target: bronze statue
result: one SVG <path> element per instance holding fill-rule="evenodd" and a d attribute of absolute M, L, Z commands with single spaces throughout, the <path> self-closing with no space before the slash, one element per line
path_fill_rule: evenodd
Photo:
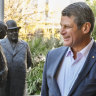
<path fill-rule="evenodd" d="M 8 71 L 7 64 L 5 56 L 3 52 L 3 50 L 0 44 L 0 96 L 6 96 L 4 95 L 5 93 L 4 89 L 5 91 L 5 86 L 7 78 L 7 73 Z M 3 39 L 4 38 L 6 34 L 7 28 L 6 24 L 4 22 L 0 21 L 0 39 Z"/>
<path fill-rule="evenodd" d="M 3 39 L 4 38 L 6 34 L 7 28 L 6 24 L 4 22 L 0 21 L 0 39 Z"/>
<path fill-rule="evenodd" d="M 7 37 L 5 38 L 1 41 L 0 42 L 1 45 L 4 51 L 4 53 L 6 57 L 8 65 L 8 75 L 6 87 L 6 92 L 5 90 L 6 96 L 25 96 L 25 89 L 26 73 L 27 67 L 28 69 L 31 65 L 32 67 L 31 53 L 27 43 L 25 41 L 18 39 L 18 37 L 19 29 L 22 27 L 17 27 L 17 25 L 15 21 L 14 20 L 10 20 L 6 22 L 7 26 L 8 26 Z"/>
<path fill-rule="evenodd" d="M 7 74 L 7 69 L 8 71 L 6 59 L 2 50 L 1 45 L 0 47 L 0 88 L 2 88 L 3 84 L 6 80 Z"/>

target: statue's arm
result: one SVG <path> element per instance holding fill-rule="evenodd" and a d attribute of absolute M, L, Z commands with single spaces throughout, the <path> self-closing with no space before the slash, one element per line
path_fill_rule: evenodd
<path fill-rule="evenodd" d="M 32 59 L 31 54 L 31 52 L 29 46 L 27 48 L 27 68 L 32 67 L 33 67 Z"/>
<path fill-rule="evenodd" d="M 7 75 L 8 71 L 6 59 L 1 47 L 0 45 L 0 88 L 2 86 L 7 79 Z"/>

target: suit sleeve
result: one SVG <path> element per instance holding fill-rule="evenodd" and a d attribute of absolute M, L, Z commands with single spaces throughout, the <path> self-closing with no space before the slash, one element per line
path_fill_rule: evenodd
<path fill-rule="evenodd" d="M 7 78 L 7 73 L 8 71 L 6 59 L 1 48 L 1 45 L 0 48 L 0 87 L 2 87 Z"/>
<path fill-rule="evenodd" d="M 32 67 L 33 67 L 32 59 L 31 56 L 31 52 L 29 46 L 27 44 L 27 68 Z"/>
<path fill-rule="evenodd" d="M 49 91 L 47 83 L 47 78 L 46 74 L 47 68 L 47 59 L 48 55 L 47 53 L 46 61 L 44 65 L 43 76 L 42 85 L 41 92 L 41 96 L 49 96 Z"/>

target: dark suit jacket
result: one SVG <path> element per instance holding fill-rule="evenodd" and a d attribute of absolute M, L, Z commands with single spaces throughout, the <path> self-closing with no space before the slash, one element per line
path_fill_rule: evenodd
<path fill-rule="evenodd" d="M 94 42 L 92 47 L 89 53 L 84 65 L 75 82 L 71 90 L 68 95 L 69 96 L 96 96 L 96 43 Z M 41 96 L 61 96 L 61 95 L 57 82 L 57 77 L 58 71 L 59 69 L 65 54 L 68 48 L 69 47 L 61 47 L 50 51 L 47 55 L 46 62 L 44 66 L 43 77 L 42 87 L 41 92 Z"/>

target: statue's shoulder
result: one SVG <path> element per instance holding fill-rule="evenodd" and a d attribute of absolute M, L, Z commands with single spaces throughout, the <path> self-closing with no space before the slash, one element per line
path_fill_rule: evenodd
<path fill-rule="evenodd" d="M 7 40 L 5 37 L 4 39 L 0 39 L 0 44 L 6 42 Z"/>
<path fill-rule="evenodd" d="M 19 44 L 22 44 L 27 47 L 28 45 L 28 43 L 26 41 L 19 39 L 18 43 L 19 41 Z"/>

